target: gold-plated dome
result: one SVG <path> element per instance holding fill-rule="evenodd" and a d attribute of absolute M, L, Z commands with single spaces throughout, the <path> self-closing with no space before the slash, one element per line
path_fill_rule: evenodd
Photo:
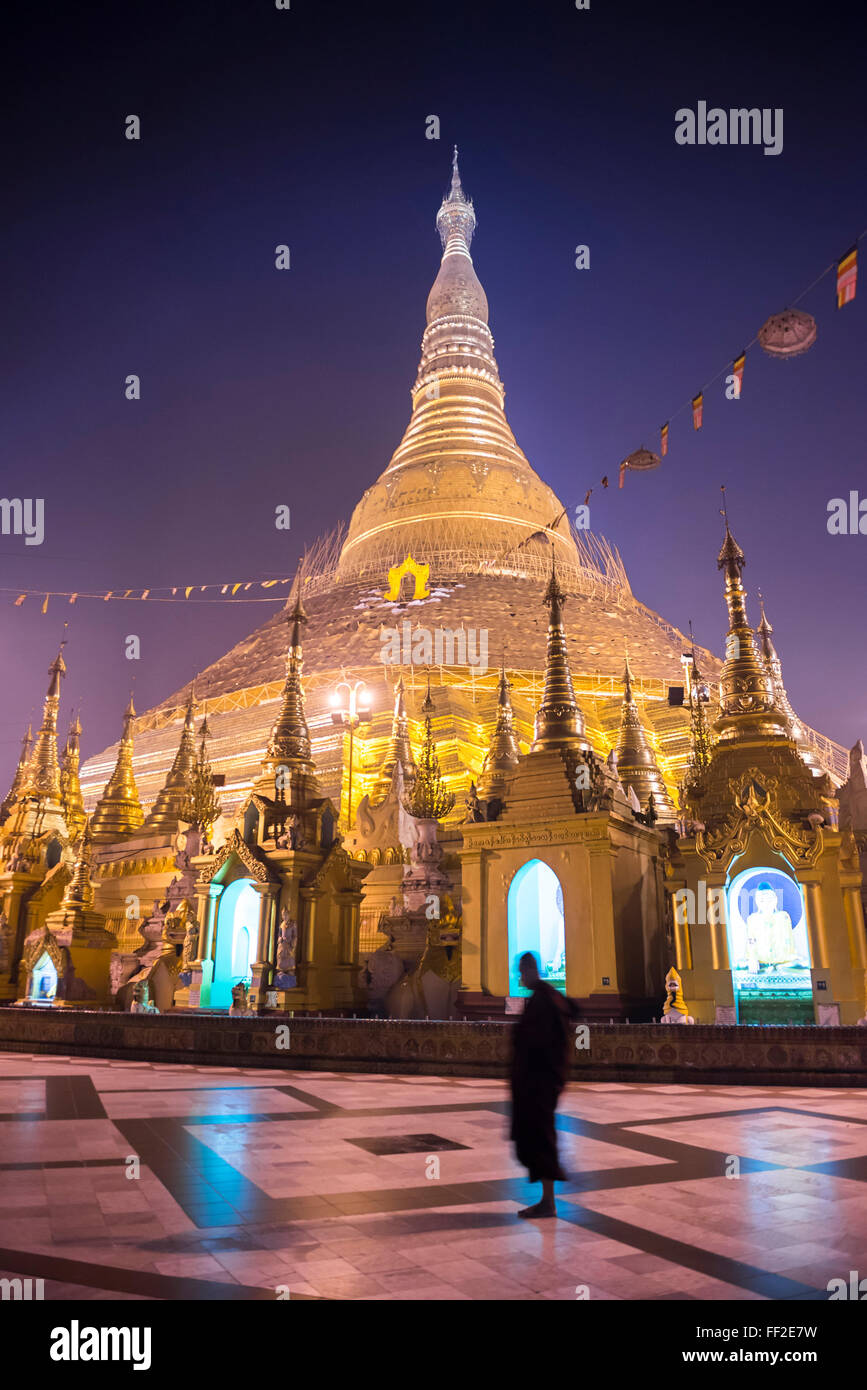
<path fill-rule="evenodd" d="M 427 322 L 417 377 L 412 392 L 412 417 L 389 466 L 356 506 L 338 567 L 341 580 L 368 574 L 380 576 L 410 553 L 430 564 L 435 577 L 479 572 L 539 574 L 550 566 L 551 543 L 564 577 L 582 565 L 561 502 L 534 472 L 515 440 L 503 410 L 505 394 L 494 355 L 487 300 L 473 266 L 470 247 L 476 224 L 475 211 L 462 189 L 455 150 L 451 187 L 437 215 L 437 227 L 444 247 L 441 266 L 427 301 Z"/>

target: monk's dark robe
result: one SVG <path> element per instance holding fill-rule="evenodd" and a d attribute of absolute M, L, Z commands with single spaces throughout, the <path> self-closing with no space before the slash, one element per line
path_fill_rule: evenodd
<path fill-rule="evenodd" d="M 564 1180 L 558 1157 L 555 1124 L 556 1105 L 569 1076 L 571 1035 L 570 1022 L 576 1013 L 574 1004 L 545 982 L 541 980 L 535 987 L 513 1031 L 513 1050 L 511 1067 L 512 1115 L 511 1135 L 519 1162 L 528 1169 L 530 1181 Z"/>

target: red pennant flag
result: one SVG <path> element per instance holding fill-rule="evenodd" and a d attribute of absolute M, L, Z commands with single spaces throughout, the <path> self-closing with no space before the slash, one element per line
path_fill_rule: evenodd
<path fill-rule="evenodd" d="M 624 483 L 624 478 L 625 472 L 628 467 L 628 461 L 623 461 L 619 467 L 619 474 L 618 487 L 622 490 Z"/>
<path fill-rule="evenodd" d="M 699 392 L 696 397 L 692 398 L 692 404 L 694 431 L 701 429 L 703 421 L 703 393 Z"/>
<path fill-rule="evenodd" d="M 839 262 L 837 268 L 837 281 L 836 285 L 837 301 L 837 307 L 840 308 L 855 299 L 857 278 L 857 246 L 854 246 Z"/>
<path fill-rule="evenodd" d="M 669 424 L 667 421 L 661 428 L 661 444 L 660 453 L 661 457 L 666 457 L 668 450 Z"/>
<path fill-rule="evenodd" d="M 738 399 L 741 393 L 745 360 L 745 353 L 743 353 L 733 361 L 733 374 L 735 382 L 735 392 L 734 399 Z"/>
<path fill-rule="evenodd" d="M 589 500 L 593 490 L 592 488 L 587 491 L 584 500 L 584 504 L 585 506 L 589 505 Z M 286 582 L 285 580 L 281 582 Z"/>
<path fill-rule="evenodd" d="M 607 474 L 601 480 L 601 486 L 607 489 L 609 484 Z"/>
<path fill-rule="evenodd" d="M 25 600 L 27 594 L 20 594 L 14 602 L 14 606 L 21 606 Z"/>
<path fill-rule="evenodd" d="M 78 596 L 78 591 L 72 593 L 69 597 L 69 601 L 70 605 L 75 604 Z"/>

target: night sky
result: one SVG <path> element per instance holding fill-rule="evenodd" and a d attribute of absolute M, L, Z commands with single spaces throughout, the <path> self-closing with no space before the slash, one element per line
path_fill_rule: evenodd
<path fill-rule="evenodd" d="M 449 180 L 452 143 L 478 217 L 473 263 L 486 290 L 510 423 L 532 466 L 572 506 L 607 472 L 613 487 L 591 497 L 592 526 L 620 547 L 635 595 L 719 653 L 724 645 L 719 484 L 726 483 L 732 529 L 746 553 L 752 620 L 763 588 L 792 703 L 806 721 L 846 745 L 867 734 L 864 616 L 867 536 L 829 536 L 827 501 L 866 488 L 867 265 L 854 304 L 836 311 L 832 273 L 800 305 L 818 318 L 817 346 L 789 363 L 749 351 L 741 400 L 725 401 L 722 377 L 706 393 L 704 430 L 694 435 L 688 407 L 672 423 L 670 452 L 661 469 L 616 482 L 618 461 L 642 443 L 658 449 L 658 427 L 849 246 L 865 226 L 865 53 L 852 42 L 854 6 L 627 4 L 596 0 L 582 13 L 571 0 L 390 6 L 312 1 L 184 3 L 35 8 L 6 31 L 2 455 L 2 495 L 46 498 L 45 543 L 0 536 L 0 587 L 99 590 L 286 577 L 306 544 L 345 517 L 385 466 L 407 423 L 427 294 L 440 260 L 434 217 Z M 117 738 L 132 676 L 140 711 L 164 697 L 275 611 L 272 604 L 135 604 L 28 600 L 18 609 L 9 592 L 0 595 L 0 797 L 10 782 L 24 725 L 39 716 L 48 666 L 69 620 L 61 736 L 73 704 L 82 708 L 84 757 Z M 784 108 L 784 150 L 775 158 L 756 147 L 679 147 L 674 138 L 676 109 L 708 105 Z M 123 398 L 127 374 L 141 375 L 142 400 Z M 275 270 L 274 247 L 290 245 L 292 270 Z M 124 658 L 126 635 L 141 636 L 142 660 Z M 292 530 L 275 530 L 277 505 L 292 507 Z M 591 270 L 574 269 L 577 244 L 590 244 Z M 124 138 L 128 114 L 142 117 L 141 141 Z M 441 140 L 425 139 L 427 115 L 440 116 Z"/>

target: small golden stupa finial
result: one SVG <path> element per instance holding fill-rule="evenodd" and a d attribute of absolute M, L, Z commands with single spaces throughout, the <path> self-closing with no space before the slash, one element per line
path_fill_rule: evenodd
<path fill-rule="evenodd" d="M 541 703 L 536 715 L 533 751 L 582 746 L 586 744 L 584 718 L 574 693 L 562 615 L 565 597 L 557 576 L 555 559 L 552 551 L 551 573 L 543 601 L 549 612 L 544 690 Z"/>
<path fill-rule="evenodd" d="M 136 713 L 132 693 L 125 711 L 122 737 L 119 744 L 117 760 L 113 773 L 94 809 L 90 824 L 90 831 L 94 844 L 113 843 L 141 828 L 144 818 L 135 780 L 133 765 L 133 736 Z"/>

